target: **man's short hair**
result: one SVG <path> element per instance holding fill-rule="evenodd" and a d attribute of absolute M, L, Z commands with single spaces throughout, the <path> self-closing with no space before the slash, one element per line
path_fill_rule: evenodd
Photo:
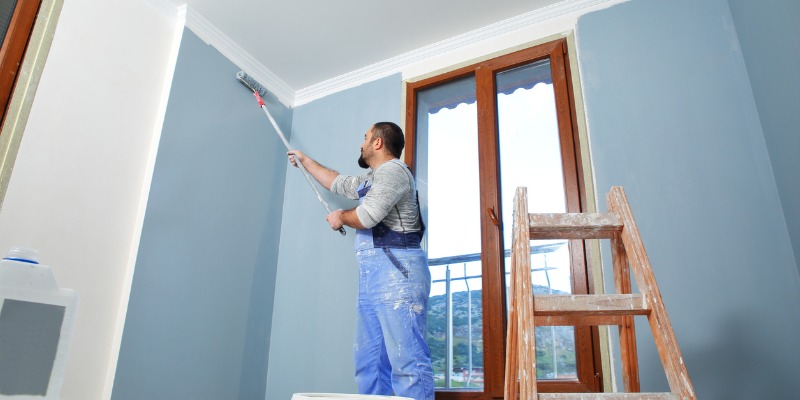
<path fill-rule="evenodd" d="M 404 135 L 402 129 L 397 124 L 390 122 L 378 122 L 373 125 L 372 134 L 373 132 L 373 139 L 378 137 L 382 139 L 387 149 L 394 157 L 399 158 L 404 147 Z"/>

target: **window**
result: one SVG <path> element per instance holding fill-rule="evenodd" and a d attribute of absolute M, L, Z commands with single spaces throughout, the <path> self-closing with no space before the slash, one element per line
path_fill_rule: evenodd
<path fill-rule="evenodd" d="M 21 140 L 39 81 L 55 30 L 64 0 L 4 0 L 0 6 L 0 31 L 3 35 L 0 53 L 0 116 L 0 206 L 3 201 Z"/>
<path fill-rule="evenodd" d="M 5 121 L 5 116 L 18 73 L 32 30 L 36 16 L 38 12 L 41 0 L 12 0 L 3 2 L 0 6 L 0 37 L 2 44 L 0 51 L 0 108 L 2 112 L 2 121 Z"/>
<path fill-rule="evenodd" d="M 434 77 L 407 83 L 406 128 L 406 163 L 415 171 L 423 214 L 429 227 L 426 242 L 433 281 L 429 306 L 428 329 L 438 399 L 486 399 L 503 397 L 506 313 L 513 193 L 517 186 L 528 186 L 530 212 L 582 212 L 585 202 L 565 40 L 558 40 L 471 65 Z M 561 392 L 601 391 L 598 329 L 586 327 L 537 327 L 537 373 L 540 391 Z M 589 293 L 590 281 L 583 240 L 535 241 L 531 256 L 534 293 Z"/>

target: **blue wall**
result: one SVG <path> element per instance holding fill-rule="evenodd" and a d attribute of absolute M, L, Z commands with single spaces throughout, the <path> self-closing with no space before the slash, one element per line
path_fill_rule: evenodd
<path fill-rule="evenodd" d="M 766 3 L 746 0 L 728 0 L 750 80 L 782 205 L 794 251 L 795 259 L 800 271 L 800 181 L 797 177 L 800 170 L 800 75 L 800 25 L 800 2 L 793 0 L 773 0 Z"/>
<path fill-rule="evenodd" d="M 724 399 L 797 398 L 800 386 L 796 378 L 800 372 L 800 282 L 784 215 L 754 92 L 744 56 L 741 52 L 730 8 L 725 0 L 694 1 L 636 0 L 583 16 L 578 22 L 576 35 L 596 183 L 601 200 L 612 184 L 625 187 L 699 399 Z M 647 325 L 643 319 L 637 323 L 643 391 L 667 391 L 666 380 Z M 606 286 L 614 288 L 608 271 Z M 768 95 L 765 104 L 774 100 Z"/>
<path fill-rule="evenodd" d="M 318 392 L 356 393 L 353 377 L 352 347 L 354 332 L 358 272 L 353 247 L 354 230 L 350 229 L 345 237 L 331 230 L 325 219 L 326 213 L 299 170 L 292 168 L 287 172 L 283 216 L 282 237 L 280 247 L 273 319 L 272 341 L 279 345 L 271 346 L 266 399 L 289 400 L 295 392 Z M 383 121 L 401 122 L 402 81 L 398 74 L 335 94 L 294 109 L 292 145 L 327 166 L 345 174 L 360 174 L 366 172 L 357 166 L 360 145 L 367 130 L 374 122 Z M 333 209 L 355 207 L 355 202 L 333 196 L 322 189 Z"/>
<path fill-rule="evenodd" d="M 116 400 L 167 399 L 263 399 L 265 393 L 274 288 L 286 168 L 285 149 L 250 93 L 234 78 L 238 68 L 186 29 L 181 45 L 165 119 L 139 249 L 112 397 Z M 268 105 L 287 133 L 292 112 L 271 98 Z"/>

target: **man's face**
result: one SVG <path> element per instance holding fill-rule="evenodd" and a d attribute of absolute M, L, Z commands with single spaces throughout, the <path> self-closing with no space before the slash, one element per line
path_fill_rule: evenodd
<path fill-rule="evenodd" d="M 365 169 L 369 168 L 367 161 L 371 158 L 374 152 L 372 146 L 373 138 L 372 129 L 369 129 L 365 135 L 365 139 L 361 146 L 360 151 L 360 156 L 358 160 L 358 164 L 360 167 Z"/>

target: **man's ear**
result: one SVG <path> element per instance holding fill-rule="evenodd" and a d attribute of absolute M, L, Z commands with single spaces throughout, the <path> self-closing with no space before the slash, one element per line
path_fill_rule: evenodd
<path fill-rule="evenodd" d="M 373 141 L 373 146 L 375 150 L 379 150 L 384 147 L 383 139 L 380 137 L 375 137 Z"/>

